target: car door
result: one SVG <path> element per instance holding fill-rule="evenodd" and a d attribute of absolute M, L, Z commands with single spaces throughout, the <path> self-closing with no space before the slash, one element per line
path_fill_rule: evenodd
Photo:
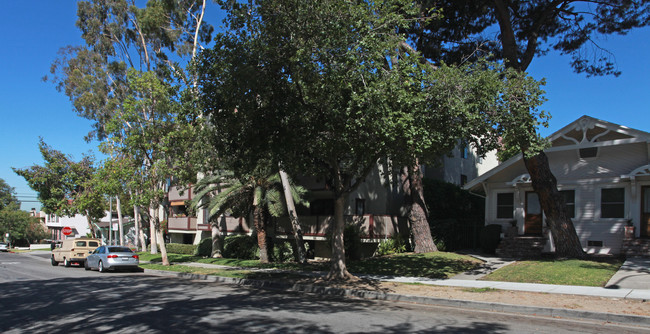
<path fill-rule="evenodd" d="M 98 266 L 99 255 L 101 251 L 104 246 L 100 246 L 91 253 L 92 254 L 88 256 L 87 260 L 91 268 L 94 268 Z"/>

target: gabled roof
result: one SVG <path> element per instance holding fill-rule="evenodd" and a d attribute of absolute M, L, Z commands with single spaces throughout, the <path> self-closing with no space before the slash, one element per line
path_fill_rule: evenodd
<path fill-rule="evenodd" d="M 586 115 L 583 116 L 550 135 L 548 138 L 551 143 L 551 147 L 547 148 L 544 152 L 560 151 L 591 147 L 605 146 L 639 142 L 645 142 L 650 143 L 650 133 L 597 119 Z M 522 159 L 522 154 L 520 153 L 497 166 L 484 174 L 465 184 L 464 189 L 471 189 L 476 187 L 489 178 L 506 168 L 518 162 Z"/>

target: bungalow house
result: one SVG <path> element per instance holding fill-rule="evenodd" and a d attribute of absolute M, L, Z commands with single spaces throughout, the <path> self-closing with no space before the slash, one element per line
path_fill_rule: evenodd
<path fill-rule="evenodd" d="M 592 254 L 618 254 L 625 251 L 634 243 L 634 238 L 650 238 L 650 133 L 634 129 L 587 116 L 583 116 L 549 136 L 551 145 L 546 150 L 551 170 L 557 179 L 558 189 L 564 197 L 569 212 L 584 250 Z M 541 238 L 543 250 L 547 252 L 555 251 L 550 234 L 543 217 L 537 194 L 533 191 L 529 175 L 519 154 L 466 184 L 463 188 L 485 196 L 485 225 L 497 224 L 502 226 L 507 239 Z"/>

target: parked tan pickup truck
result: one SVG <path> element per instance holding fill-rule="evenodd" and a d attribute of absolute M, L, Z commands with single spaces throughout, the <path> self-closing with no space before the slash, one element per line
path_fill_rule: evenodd
<path fill-rule="evenodd" d="M 91 252 L 101 245 L 101 240 L 93 238 L 81 237 L 83 238 L 68 239 L 64 240 L 61 246 L 52 250 L 51 263 L 53 266 L 57 266 L 61 262 L 63 262 L 65 267 L 69 267 L 73 264 L 76 264 L 80 266 L 84 266 L 86 258 Z"/>

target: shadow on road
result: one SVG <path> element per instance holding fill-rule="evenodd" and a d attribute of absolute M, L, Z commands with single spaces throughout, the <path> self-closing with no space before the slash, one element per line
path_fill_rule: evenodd
<path fill-rule="evenodd" d="M 119 332 L 138 333 L 236 332 L 240 334 L 267 332 L 290 333 L 333 333 L 342 331 L 336 322 L 337 317 L 354 317 L 359 314 L 355 329 L 366 328 L 361 333 L 403 333 L 408 332 L 431 333 L 500 333 L 507 329 L 496 323 L 475 322 L 468 326 L 460 326 L 440 320 L 435 326 L 423 330 L 422 326 L 406 321 L 393 325 L 373 325 L 384 321 L 372 321 L 373 314 L 398 310 L 404 307 L 399 304 L 392 304 L 258 289 L 151 276 L 141 274 L 126 273 L 99 277 L 71 278 L 0 283 L 0 333 L 107 333 Z"/>

